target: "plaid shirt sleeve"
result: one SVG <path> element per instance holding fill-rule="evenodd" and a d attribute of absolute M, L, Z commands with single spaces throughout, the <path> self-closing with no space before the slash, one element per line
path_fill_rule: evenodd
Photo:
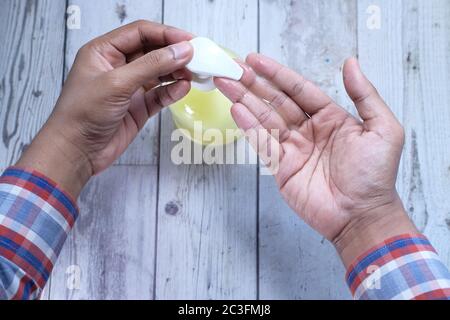
<path fill-rule="evenodd" d="M 11 167 L 4 172 L 0 179 L 0 299 L 38 299 L 48 279 L 63 245 L 78 216 L 78 209 L 74 201 L 50 180 L 37 172 Z M 423 235 L 402 235 L 388 240 L 364 254 L 349 267 L 346 278 L 351 291 L 356 299 L 450 299 L 450 273 L 447 268 L 440 260 L 431 244 Z"/>
<path fill-rule="evenodd" d="M 78 210 L 74 201 L 57 187 L 55 183 L 37 172 L 11 167 L 6 170 L 0 178 L 0 300 L 11 299 L 38 299 L 49 277 L 64 242 L 78 215 Z"/>
<path fill-rule="evenodd" d="M 348 269 L 346 280 L 355 299 L 392 300 L 413 300 L 450 299 L 450 272 L 439 258 L 435 250 L 426 237 L 422 235 L 402 235 L 387 240 L 378 246 L 370 250 L 359 258 Z"/>

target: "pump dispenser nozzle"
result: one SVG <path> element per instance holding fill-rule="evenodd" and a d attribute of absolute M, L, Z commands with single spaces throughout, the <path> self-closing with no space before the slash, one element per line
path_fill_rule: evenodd
<path fill-rule="evenodd" d="M 223 77 L 232 79 L 237 81 L 241 79 L 244 71 L 223 49 L 210 39 L 202 37 L 198 37 L 191 40 L 191 44 L 194 50 L 194 54 L 191 62 L 187 65 L 187 69 L 193 73 L 193 87 L 203 91 L 211 91 L 216 88 L 213 81 L 213 77 Z"/>

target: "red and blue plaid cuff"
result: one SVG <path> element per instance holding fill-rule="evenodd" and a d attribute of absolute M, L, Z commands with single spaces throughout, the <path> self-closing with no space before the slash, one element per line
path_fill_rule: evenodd
<path fill-rule="evenodd" d="M 38 298 L 48 279 L 63 245 L 78 216 L 78 209 L 75 203 L 68 195 L 58 188 L 55 183 L 43 175 L 35 171 L 12 167 L 7 169 L 0 178 L 0 299 L 29 299 Z"/>
<path fill-rule="evenodd" d="M 450 273 L 446 267 L 439 258 L 433 247 L 425 236 L 417 234 L 413 235 L 399 235 L 390 239 L 368 251 L 349 267 L 346 277 L 347 283 L 355 299 L 374 299 L 379 300 L 402 299 L 450 299 Z"/>
<path fill-rule="evenodd" d="M 4 172 L 0 179 L 0 299 L 33 299 L 38 298 L 48 279 L 63 245 L 78 216 L 78 210 L 75 202 L 49 179 L 38 172 L 12 167 Z M 450 273 L 447 268 L 440 260 L 431 244 L 423 235 L 402 235 L 387 240 L 380 245 L 370 250 L 350 266 L 346 278 L 352 293 L 356 299 L 450 299 Z"/>

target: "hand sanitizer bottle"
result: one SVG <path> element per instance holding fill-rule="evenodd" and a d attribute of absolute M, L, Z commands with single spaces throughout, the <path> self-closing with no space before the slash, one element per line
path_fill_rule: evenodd
<path fill-rule="evenodd" d="M 234 142 L 238 135 L 231 136 L 227 135 L 227 132 L 237 131 L 237 127 L 231 116 L 230 111 L 232 104 L 215 86 L 213 81 L 214 77 L 224 77 L 236 80 L 241 80 L 244 71 L 234 59 L 236 55 L 226 49 L 223 49 L 211 40 L 203 37 L 200 37 L 190 40 L 194 50 L 193 58 L 186 68 L 193 74 L 192 88 L 188 95 L 170 107 L 174 122 L 177 128 L 187 131 L 187 137 L 197 143 L 207 145 L 217 145 L 228 144 Z M 208 130 L 208 136 L 213 135 L 222 135 L 222 138 L 212 139 L 209 136 L 206 140 L 204 133 Z"/>
<path fill-rule="evenodd" d="M 227 52 L 211 40 L 203 37 L 199 37 L 192 40 L 191 43 L 194 49 L 194 54 L 191 62 L 187 65 L 187 69 L 191 71 L 193 75 L 193 86 L 203 91 L 210 91 L 216 89 L 212 77 L 223 77 L 235 80 L 240 80 L 243 75 L 243 69 L 233 59 Z"/>

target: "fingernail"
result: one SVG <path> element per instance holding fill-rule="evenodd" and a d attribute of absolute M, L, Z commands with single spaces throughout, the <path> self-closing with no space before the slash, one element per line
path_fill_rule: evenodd
<path fill-rule="evenodd" d="M 239 99 L 242 95 L 242 91 L 237 81 L 225 78 L 215 78 L 215 83 L 218 89 L 229 99 L 234 102 L 238 101 Z"/>
<path fill-rule="evenodd" d="M 172 76 L 175 80 L 179 80 L 184 79 L 184 71 L 182 70 L 178 70 L 172 73 Z"/>
<path fill-rule="evenodd" d="M 252 67 L 248 65 L 245 63 L 238 61 L 238 62 L 243 69 L 244 71 L 242 78 L 239 80 L 245 85 L 250 85 L 254 83 L 256 79 L 256 74 Z"/>
<path fill-rule="evenodd" d="M 185 41 L 169 46 L 169 47 L 172 51 L 175 60 L 181 60 L 187 58 L 191 53 L 193 49 L 190 43 L 186 41 Z"/>
<path fill-rule="evenodd" d="M 172 73 L 172 77 L 176 80 L 192 80 L 192 76 L 191 72 L 186 69 L 181 69 Z"/>

